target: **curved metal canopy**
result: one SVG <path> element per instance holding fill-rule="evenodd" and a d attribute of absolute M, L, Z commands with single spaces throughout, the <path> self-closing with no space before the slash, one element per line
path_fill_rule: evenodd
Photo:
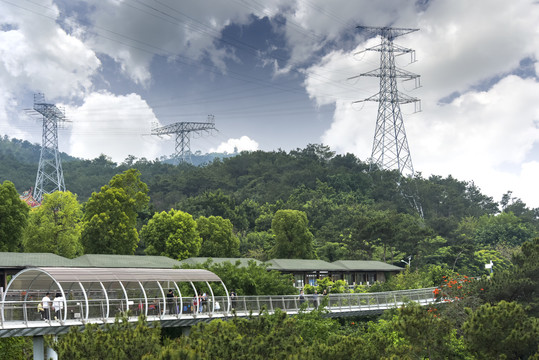
<path fill-rule="evenodd" d="M 212 306 L 206 305 L 206 310 L 213 314 L 216 300 L 210 282 L 219 282 L 227 295 L 222 299 L 228 303 L 225 311 L 229 311 L 231 305 L 228 291 L 222 280 L 215 274 L 205 269 L 169 269 L 147 268 L 100 268 L 78 267 L 29 267 L 13 276 L 5 291 L 1 300 L 1 322 L 5 320 L 4 311 L 9 308 L 12 314 L 20 313 L 21 320 L 28 321 L 27 308 L 35 308 L 39 303 L 44 308 L 42 296 L 48 293 L 57 294 L 56 298 L 50 304 L 56 312 L 55 316 L 61 321 L 66 321 L 69 314 L 87 321 L 90 317 L 107 319 L 121 312 L 130 311 L 147 315 L 151 309 L 160 317 L 169 313 L 177 317 L 182 316 L 184 304 L 190 304 L 192 299 L 196 305 L 194 310 L 188 305 L 189 311 L 202 312 L 202 303 L 193 300 L 199 298 L 199 290 L 194 283 L 204 283 L 203 287 L 209 290 L 209 296 Z M 194 295 L 185 297 L 177 283 L 189 283 Z M 49 307 L 44 318 L 50 322 L 52 315 Z M 174 297 L 166 296 L 166 288 L 178 295 Z M 21 299 L 23 304 L 22 308 L 15 308 Z"/>
<path fill-rule="evenodd" d="M 139 281 L 160 281 L 183 282 L 189 282 L 222 281 L 219 277 L 210 271 L 202 269 L 160 269 L 138 268 L 81 268 L 59 267 L 37 267 L 35 268 L 29 268 L 17 274 L 12 280 L 10 287 L 24 288 L 24 283 L 31 282 L 33 287 L 38 288 L 42 285 L 49 284 L 52 279 L 58 282 L 79 282 L 83 283 L 94 282 Z M 46 272 L 50 277 L 43 276 Z"/>

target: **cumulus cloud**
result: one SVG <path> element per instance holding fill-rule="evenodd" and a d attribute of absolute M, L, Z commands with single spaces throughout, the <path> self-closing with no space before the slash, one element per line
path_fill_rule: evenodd
<path fill-rule="evenodd" d="M 302 64 L 311 60 L 326 45 L 336 48 L 343 46 L 343 38 L 353 42 L 362 36 L 355 28 L 359 25 L 380 26 L 409 24 L 409 19 L 415 17 L 415 7 L 416 1 L 412 0 L 386 1 L 378 1 L 362 0 L 358 1 L 336 0 L 330 2 L 321 0 L 291 2 L 291 10 L 284 13 L 287 21 L 284 31 L 287 40 L 291 48 L 291 57 L 290 62 Z"/>
<path fill-rule="evenodd" d="M 55 21 L 58 16 L 58 10 L 51 0 L 42 5 L 47 9 L 45 15 L 21 8 L 4 5 L 0 10 L 0 22 L 5 30 L 0 31 L 0 82 L 9 82 L 12 91 L 23 88 L 46 93 L 48 98 L 81 96 L 92 87 L 91 78 L 99 68 L 101 64 L 95 53 L 79 39 L 67 33 Z"/>
<path fill-rule="evenodd" d="M 111 57 L 121 65 L 122 71 L 136 83 L 147 84 L 151 79 L 150 67 L 153 57 L 157 55 L 168 57 L 170 61 L 177 61 L 181 64 L 197 62 L 201 59 L 207 58 L 225 74 L 226 68 L 223 59 L 234 59 L 233 48 L 225 41 L 221 41 L 221 31 L 231 23 L 244 24 L 253 21 L 249 18 L 253 13 L 257 16 L 265 16 L 275 13 L 281 1 L 265 1 L 263 7 L 258 7 L 241 2 L 227 2 L 210 0 L 188 1 L 163 0 L 150 3 L 136 2 L 90 0 L 92 11 L 89 15 L 91 23 L 87 26 L 93 48 L 97 51 Z"/>
<path fill-rule="evenodd" d="M 255 141 L 251 139 L 247 136 L 242 136 L 237 139 L 232 139 L 234 138 L 229 139 L 225 142 L 221 143 L 216 149 L 210 149 L 210 152 L 227 153 L 232 153 L 244 151 L 254 151 L 258 150 L 259 144 Z"/>
<path fill-rule="evenodd" d="M 99 71 L 101 63 L 93 51 L 78 38 L 66 32 L 56 22 L 59 16 L 59 11 L 52 1 L 45 1 L 38 5 L 32 2 L 22 3 L 18 6 L 5 3 L 0 4 L 0 129 L 1 133 L 18 138 L 24 138 L 36 142 L 42 139 L 35 122 L 20 112 L 21 108 L 32 108 L 32 103 L 22 103 L 26 92 L 44 92 L 48 100 L 63 97 L 81 97 L 92 88 L 92 77 Z"/>
<path fill-rule="evenodd" d="M 159 125 L 157 120 L 152 110 L 144 100 L 138 94 L 129 94 L 124 96 L 116 95 L 106 92 L 96 92 L 88 95 L 81 106 L 67 106 L 66 111 L 72 123 L 70 147 L 69 153 L 74 156 L 86 158 L 95 158 L 102 154 L 109 156 L 116 162 L 121 162 L 129 155 L 133 155 L 138 158 L 144 157 L 148 159 L 153 159 L 159 156 L 161 151 L 159 139 L 149 135 L 153 124 Z"/>
<path fill-rule="evenodd" d="M 528 166 L 525 159 L 539 139 L 539 131 L 536 122 L 539 117 L 539 107 L 532 94 L 539 92 L 539 84 L 534 80 L 509 76 L 498 83 L 488 91 L 471 91 L 457 98 L 451 103 L 436 110 L 436 117 L 429 118 L 426 113 L 410 128 L 413 133 L 415 147 L 414 158 L 424 172 L 445 175 L 451 174 L 460 179 L 474 180 L 476 184 L 489 194 L 499 200 L 502 194 L 508 190 L 513 190 L 515 195 L 519 194 L 524 199 L 528 199 L 530 194 L 535 192 L 532 187 L 522 187 L 530 181 L 524 177 L 531 172 L 523 169 Z M 539 203 L 529 204 L 537 207 Z"/>
<path fill-rule="evenodd" d="M 151 158 L 161 155 L 159 139 L 140 135 L 149 133 L 150 123 L 158 120 L 153 111 L 140 94 L 159 88 L 153 79 L 157 56 L 169 59 L 167 71 L 186 71 L 184 65 L 209 66 L 225 74 L 231 59 L 240 68 L 243 58 L 237 53 L 251 44 L 232 43 L 223 37 L 223 29 L 230 25 L 245 25 L 267 16 L 276 35 L 259 47 L 272 53 L 257 52 L 256 63 L 273 67 L 277 76 L 266 83 L 277 85 L 293 69 L 295 77 L 304 76 L 303 87 L 317 107 L 332 106 L 336 111 L 320 141 L 339 152 L 352 152 L 365 161 L 370 155 L 378 104 L 370 102 L 353 103 L 378 93 L 378 79 L 350 78 L 378 67 L 378 53 L 361 51 L 379 43 L 379 39 L 371 38 L 354 28 L 359 25 L 407 27 L 421 30 L 396 39 L 395 43 L 416 50 L 418 62 L 410 65 L 406 56 L 397 58 L 397 65 L 421 75 L 423 87 L 412 92 L 412 83 L 399 83 L 400 91 L 422 99 L 423 112 L 414 114 L 409 105 L 401 107 L 415 169 L 425 174 L 452 175 L 463 180 L 472 180 L 482 189 L 497 200 L 508 189 L 532 206 L 539 207 L 533 187 L 539 167 L 537 162 L 539 107 L 533 95 L 539 93 L 537 77 L 539 53 L 539 5 L 527 0 L 461 0 L 399 1 L 345 0 L 269 0 L 262 3 L 208 0 L 182 2 L 165 0 L 151 2 L 86 0 L 77 9 L 69 2 L 42 0 L 0 4 L 0 126 L 3 133 L 39 139 L 19 115 L 21 107 L 32 107 L 17 100 L 31 92 L 44 92 L 48 99 L 68 103 L 67 114 L 73 122 L 70 144 L 73 155 L 89 158 L 105 154 L 120 162 L 128 155 Z M 218 146 L 214 151 L 257 150 L 259 144 L 247 136 L 232 138 Z M 307 126 L 309 120 L 297 118 L 296 129 Z M 524 60 L 530 63 L 526 69 L 519 68 Z M 107 91 L 95 87 L 101 80 Z M 167 110 L 156 104 L 156 112 Z M 190 76 L 197 76 L 189 66 Z M 174 89 L 159 90 L 164 94 Z"/>
<path fill-rule="evenodd" d="M 395 43 L 416 49 L 420 61 L 404 69 L 420 73 L 424 87 L 414 92 L 406 92 L 412 87 L 404 83 L 399 84 L 401 91 L 422 98 L 423 112 L 414 115 L 408 105 L 401 106 L 415 169 L 423 174 L 452 175 L 460 179 L 472 181 L 497 201 L 508 189 L 532 206 L 539 207 L 539 199 L 530 194 L 535 193 L 533 176 L 536 176 L 537 162 L 527 160 L 532 149 L 539 144 L 539 131 L 537 126 L 539 107 L 535 97 L 539 90 L 537 75 L 527 78 L 510 75 L 524 58 L 537 58 L 539 7 L 525 1 L 507 2 L 497 1 L 476 1 L 472 7 L 465 1 L 444 2 L 432 0 L 425 11 L 418 14 L 416 21 L 420 31 L 395 40 Z M 348 91 L 342 87 L 352 68 L 358 74 L 374 68 L 368 53 L 361 53 L 362 49 L 373 46 L 372 39 L 348 53 L 341 51 L 330 52 L 318 63 L 306 71 L 305 87 L 312 98 L 320 104 L 334 103 L 336 108 L 332 125 L 322 137 L 323 142 L 342 152 L 351 151 L 366 160 L 370 155 L 377 109 L 377 103 L 352 104 L 351 96 L 359 100 L 376 93 L 366 78 L 358 80 L 355 91 Z M 485 16 L 486 6 L 505 9 Z M 320 79 L 316 74 L 329 74 L 329 80 Z M 519 18 L 513 23 L 507 24 L 508 13 L 510 18 Z M 439 100 L 454 94 L 445 104 Z M 406 62 L 398 58 L 399 66 L 407 66 Z"/>

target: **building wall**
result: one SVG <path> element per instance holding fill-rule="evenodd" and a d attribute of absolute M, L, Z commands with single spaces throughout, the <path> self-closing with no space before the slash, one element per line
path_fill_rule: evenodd
<path fill-rule="evenodd" d="M 299 272 L 285 272 L 294 275 L 294 284 L 297 288 L 301 288 L 307 284 L 315 286 L 317 280 L 330 276 L 332 281 L 345 280 L 350 285 L 371 285 L 377 281 L 382 282 L 386 282 L 386 272 L 380 271 L 362 271 L 338 272 L 330 273 L 326 271 L 303 271 Z"/>

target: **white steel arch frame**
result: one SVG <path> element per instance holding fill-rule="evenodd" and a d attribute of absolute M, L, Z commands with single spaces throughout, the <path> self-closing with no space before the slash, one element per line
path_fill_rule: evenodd
<path fill-rule="evenodd" d="M 129 310 L 136 314 L 136 306 L 140 313 L 148 316 L 148 310 L 154 305 L 155 314 L 162 318 L 167 309 L 167 301 L 163 285 L 168 285 L 177 291 L 180 306 L 174 317 L 179 319 L 182 315 L 183 304 L 187 303 L 182 296 L 178 283 L 186 283 L 190 285 L 198 298 L 195 282 L 207 284 L 213 300 L 215 295 L 209 282 L 217 282 L 223 287 L 226 294 L 226 301 L 230 304 L 226 287 L 219 277 L 210 271 L 199 269 L 163 269 L 131 268 L 103 268 L 34 267 L 25 269 L 14 275 L 5 290 L 1 299 L 1 322 L 5 321 L 5 305 L 11 301 L 23 301 L 24 305 L 23 315 L 25 323 L 29 308 L 36 308 L 45 293 L 61 293 L 63 297 L 63 311 L 58 321 L 63 322 L 67 320 L 69 311 L 79 316 L 81 322 L 86 322 L 92 318 L 100 318 L 106 320 L 120 313 L 125 313 Z M 214 313 L 214 306 L 209 312 Z"/>

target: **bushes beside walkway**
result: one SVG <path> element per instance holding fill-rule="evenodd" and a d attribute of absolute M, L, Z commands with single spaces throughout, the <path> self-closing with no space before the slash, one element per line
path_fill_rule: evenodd
<path fill-rule="evenodd" d="M 444 309 L 425 308 L 413 303 L 385 313 L 379 320 L 366 322 L 348 318 L 338 320 L 326 317 L 323 309 L 292 316 L 280 311 L 273 314 L 264 313 L 251 319 L 233 318 L 227 321 L 217 320 L 192 326 L 190 336 L 181 336 L 175 339 L 161 338 L 161 328 L 149 328 L 142 317 L 137 324 L 131 324 L 122 318 L 102 329 L 96 325 L 90 325 L 82 332 L 75 330 L 60 338 L 54 346 L 60 359 L 147 360 L 186 359 L 324 359 L 344 358 L 372 360 L 384 358 L 415 359 L 488 359 L 504 355 L 514 359 L 539 359 L 539 322 L 536 318 L 527 316 L 521 304 L 502 301 L 496 305 L 485 304 L 474 310 L 468 310 L 468 317 L 460 327 L 450 316 L 454 310 L 451 306 L 463 306 L 457 302 L 446 304 Z M 501 326 L 495 330 L 486 333 L 480 329 L 492 328 L 493 323 Z M 518 316 L 518 322 L 508 321 L 500 322 L 500 319 L 508 319 Z M 488 344 L 504 344 L 494 348 Z"/>

